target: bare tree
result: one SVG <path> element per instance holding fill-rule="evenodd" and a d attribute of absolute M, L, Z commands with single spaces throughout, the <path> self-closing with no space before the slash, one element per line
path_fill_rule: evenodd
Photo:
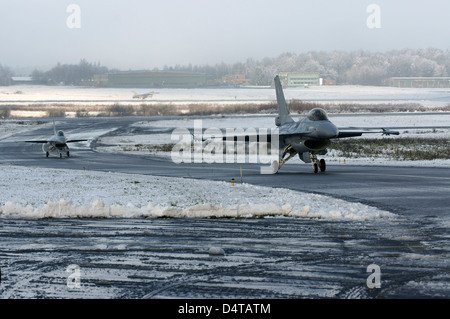
<path fill-rule="evenodd" d="M 13 73 L 10 69 L 9 67 L 4 66 L 0 64 L 0 86 L 7 86 L 12 84 L 12 81 Z"/>

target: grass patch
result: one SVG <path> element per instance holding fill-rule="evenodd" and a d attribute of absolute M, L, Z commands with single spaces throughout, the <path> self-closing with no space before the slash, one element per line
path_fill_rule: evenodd
<path fill-rule="evenodd" d="M 53 118 L 57 117 L 62 118 L 60 117 L 65 117 L 65 110 L 61 108 L 56 108 L 58 109 L 49 109 L 46 111 L 47 115 L 47 117 Z"/>
<path fill-rule="evenodd" d="M 6 119 L 10 117 L 11 113 L 11 109 L 8 107 L 4 107 L 0 108 L 0 119 Z"/>
<path fill-rule="evenodd" d="M 126 105 L 114 104 L 108 108 L 109 116 L 116 116 L 120 117 L 125 116 L 130 116 L 135 114 L 134 109 L 132 106 Z"/>
<path fill-rule="evenodd" d="M 378 158 L 376 157 L 389 158 L 401 161 L 434 160 L 435 159 L 450 159 L 450 140 L 445 138 L 422 138 L 405 137 L 401 138 L 392 138 L 370 139 L 363 138 L 353 139 L 343 139 L 334 141 L 328 149 L 335 150 L 337 155 L 348 158 L 369 157 Z"/>
<path fill-rule="evenodd" d="M 442 159 L 450 159 L 450 140 L 446 138 L 405 137 L 397 137 L 393 138 L 358 138 L 334 140 L 327 149 L 336 151 L 336 156 L 347 158 L 359 158 L 363 157 L 372 158 L 387 158 L 399 161 L 412 161 Z M 150 152 L 171 152 L 175 144 L 169 143 L 160 145 L 144 144 L 136 144 L 132 146 L 123 147 L 123 151 L 142 151 L 146 150 Z M 227 154 L 226 142 L 223 146 L 223 154 Z M 246 146 L 244 154 L 249 155 L 249 150 Z M 233 146 L 234 154 L 237 154 L 237 147 Z M 191 145 L 191 152 L 194 153 L 193 145 Z M 268 149 L 270 152 L 270 145 Z"/>
<path fill-rule="evenodd" d="M 152 103 L 128 104 L 116 103 L 112 105 L 78 105 L 67 103 L 56 103 L 45 105 L 36 104 L 22 105 L 3 105 L 0 109 L 0 117 L 5 118 L 11 117 L 11 111 L 45 111 L 49 117 L 61 117 L 70 112 L 76 112 L 75 116 L 79 117 L 94 116 L 111 117 L 134 116 L 197 116 L 245 114 L 277 114 L 277 104 L 274 102 L 221 104 L 211 103 L 192 103 L 187 105 L 182 103 Z M 401 112 L 419 112 L 442 111 L 450 112 L 450 104 L 445 106 L 424 108 L 421 104 L 413 103 L 409 103 L 393 104 L 389 103 L 373 104 L 343 103 L 339 104 L 311 102 L 294 99 L 286 102 L 291 113 L 305 114 L 310 110 L 317 107 L 325 109 L 329 113 L 378 113 Z"/>

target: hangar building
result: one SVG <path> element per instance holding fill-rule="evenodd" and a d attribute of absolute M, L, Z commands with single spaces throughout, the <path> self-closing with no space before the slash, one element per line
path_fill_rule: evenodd
<path fill-rule="evenodd" d="M 385 82 L 389 86 L 404 88 L 450 88 L 450 77 L 392 77 Z"/>
<path fill-rule="evenodd" d="M 280 73 L 279 75 L 282 85 L 287 87 L 306 86 L 313 86 L 322 85 L 322 80 L 319 73 L 302 73 L 286 72 L 284 73 Z"/>
<path fill-rule="evenodd" d="M 198 73 L 176 72 L 169 72 L 132 71 L 128 72 L 123 72 L 113 73 L 94 75 L 94 81 L 96 86 L 103 87 L 128 88 L 185 88 L 202 87 L 206 85 L 207 78 L 205 74 Z"/>

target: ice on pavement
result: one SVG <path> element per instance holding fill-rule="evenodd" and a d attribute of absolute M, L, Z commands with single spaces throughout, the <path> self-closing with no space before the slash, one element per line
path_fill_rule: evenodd
<path fill-rule="evenodd" d="M 298 192 L 285 189 L 264 187 L 238 183 L 214 181 L 105 172 L 17 167 L 19 166 L 0 166 L 0 218 L 155 218 L 159 217 L 182 218 L 196 217 L 207 218 L 249 218 L 275 216 L 354 220 L 371 220 L 376 219 L 395 220 L 397 215 L 358 203 L 353 203 L 320 195 Z"/>

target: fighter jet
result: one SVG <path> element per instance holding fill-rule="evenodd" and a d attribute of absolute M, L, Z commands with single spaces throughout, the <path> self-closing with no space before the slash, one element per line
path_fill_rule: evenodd
<path fill-rule="evenodd" d="M 278 128 L 279 150 L 280 157 L 278 162 L 272 163 L 272 167 L 275 173 L 290 159 L 297 155 L 304 163 L 312 163 L 314 173 L 322 172 L 326 172 L 326 163 L 325 159 L 318 159 L 319 155 L 325 155 L 332 140 L 336 139 L 360 136 L 363 134 L 380 133 L 384 135 L 399 135 L 399 131 L 393 131 L 389 129 L 381 128 L 381 131 L 340 131 L 329 119 L 326 111 L 321 108 L 315 108 L 309 111 L 308 115 L 297 122 L 290 116 L 279 77 L 275 76 L 275 85 L 278 111 L 278 115 L 275 119 L 275 123 Z M 253 136 L 246 135 L 239 140 L 248 141 L 253 140 L 259 141 L 261 136 Z M 275 136 L 269 134 L 263 139 L 270 143 Z M 224 137 L 223 140 L 233 141 L 233 136 L 229 137 Z M 234 135 L 234 141 L 238 141 L 239 137 Z"/>
<path fill-rule="evenodd" d="M 146 99 L 147 97 L 151 97 L 155 94 L 158 94 L 158 92 L 153 92 L 153 91 L 148 93 L 140 94 L 139 94 L 134 91 L 133 92 L 133 98 L 142 99 Z"/>
<path fill-rule="evenodd" d="M 347 138 L 351 137 L 360 136 L 363 134 L 380 133 L 384 135 L 399 135 L 399 132 L 383 128 L 379 132 L 375 131 L 340 131 L 329 119 L 325 110 L 318 108 L 313 109 L 302 119 L 296 122 L 289 114 L 280 80 L 278 76 L 274 78 L 278 108 L 278 115 L 275 120 L 275 124 L 279 127 L 279 135 L 280 159 L 278 165 L 278 170 L 290 159 L 298 154 L 299 158 L 306 163 L 312 163 L 314 173 L 318 173 L 319 168 L 321 172 L 325 172 L 326 168 L 326 163 L 324 159 L 318 160 L 318 155 L 325 155 L 328 147 L 333 139 Z"/>
<path fill-rule="evenodd" d="M 53 152 L 58 152 L 60 158 L 62 158 L 62 154 L 65 153 L 67 157 L 71 157 L 70 156 L 69 148 L 67 144 L 69 143 L 87 141 L 86 139 L 68 140 L 62 130 L 56 131 L 55 121 L 53 121 L 53 125 L 54 135 L 47 140 L 38 140 L 24 141 L 30 143 L 42 143 L 42 151 L 45 153 L 47 158 Z"/>

